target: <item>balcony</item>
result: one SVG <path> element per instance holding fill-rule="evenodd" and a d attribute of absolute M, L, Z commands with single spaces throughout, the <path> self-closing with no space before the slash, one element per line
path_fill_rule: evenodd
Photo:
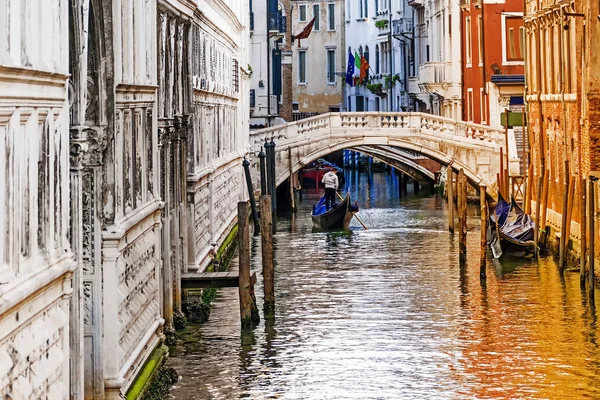
<path fill-rule="evenodd" d="M 447 80 L 447 73 L 450 66 L 450 62 L 426 62 L 419 67 L 419 84 L 444 84 Z"/>
<path fill-rule="evenodd" d="M 451 64 L 448 62 L 426 62 L 419 67 L 419 78 L 418 85 L 422 92 L 431 93 L 435 93 L 440 95 L 446 97 L 446 92 L 450 85 L 450 70 Z"/>
<path fill-rule="evenodd" d="M 287 24 L 286 17 L 279 12 L 269 12 L 268 26 L 269 32 L 271 36 L 281 34 L 285 34 L 287 28 Z"/>
<path fill-rule="evenodd" d="M 408 0 L 407 4 L 412 7 L 424 7 L 425 4 L 425 0 Z"/>
<path fill-rule="evenodd" d="M 392 33 L 394 36 L 405 35 L 409 35 L 413 33 L 413 18 L 401 18 L 392 21 Z"/>

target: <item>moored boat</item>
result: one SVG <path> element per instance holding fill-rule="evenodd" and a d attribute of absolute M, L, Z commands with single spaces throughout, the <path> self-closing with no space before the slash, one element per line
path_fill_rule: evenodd
<path fill-rule="evenodd" d="M 517 250 L 528 252 L 533 251 L 534 243 L 535 226 L 532 218 L 522 210 L 516 202 L 512 199 L 510 204 L 505 201 L 500 195 L 498 202 L 490 218 L 490 231 L 489 242 L 495 258 L 499 258 L 504 251 L 508 251 L 511 247 Z"/>
<path fill-rule="evenodd" d="M 311 215 L 314 226 L 323 229 L 347 229 L 353 214 L 350 211 L 350 196 L 348 193 L 345 198 L 338 204 L 334 204 L 328 212 L 326 209 L 325 196 L 323 196 L 317 204 L 313 206 L 313 211 Z"/>

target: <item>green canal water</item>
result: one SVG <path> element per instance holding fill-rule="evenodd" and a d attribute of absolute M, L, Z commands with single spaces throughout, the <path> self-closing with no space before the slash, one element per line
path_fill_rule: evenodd
<path fill-rule="evenodd" d="M 320 192 L 306 191 L 295 218 L 279 218 L 275 240 L 276 276 L 276 317 L 245 333 L 240 330 L 237 288 L 221 290 L 208 322 L 187 328 L 180 336 L 179 346 L 173 349 L 167 365 L 176 369 L 181 379 L 170 392 L 173 399 L 568 399 L 600 398 L 600 355 L 596 312 L 580 289 L 578 273 L 568 273 L 562 278 L 553 259 L 534 260 L 503 257 L 500 264 L 489 259 L 485 286 L 479 280 L 479 226 L 478 207 L 469 208 L 468 263 L 462 270 L 458 262 L 458 238 L 446 232 L 446 205 L 441 197 L 398 196 L 398 181 L 390 173 L 349 175 L 352 197 L 360 202 L 360 216 L 370 230 L 365 231 L 353 220 L 350 232 L 313 232 L 310 211 Z M 259 280 L 256 292 L 262 318 L 260 238 L 253 238 L 252 258 Z"/>

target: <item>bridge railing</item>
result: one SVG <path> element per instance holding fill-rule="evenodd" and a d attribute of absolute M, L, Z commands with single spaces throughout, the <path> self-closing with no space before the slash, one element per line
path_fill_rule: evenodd
<path fill-rule="evenodd" d="M 376 131 L 380 134 L 385 134 L 389 130 L 405 130 L 409 133 L 411 129 L 417 129 L 422 133 L 460 141 L 465 140 L 469 141 L 474 140 L 496 147 L 504 145 L 504 131 L 487 126 L 462 121 L 458 121 L 434 115 L 422 113 L 408 113 L 398 112 L 394 113 L 380 112 L 342 112 L 340 113 L 328 113 L 278 126 L 250 132 L 250 145 L 254 148 L 271 139 L 277 141 L 300 138 L 313 135 L 334 134 L 340 132 L 362 131 Z"/>

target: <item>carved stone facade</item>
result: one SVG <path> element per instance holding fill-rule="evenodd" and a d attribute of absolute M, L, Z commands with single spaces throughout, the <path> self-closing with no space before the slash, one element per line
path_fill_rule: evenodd
<path fill-rule="evenodd" d="M 69 128 L 67 94 L 68 60 L 68 0 L 26 2 L 21 0 L 4 1 L 0 2 L 0 121 L 0 301 L 0 398 L 23 399 L 52 397 L 67 398 L 69 393 L 69 331 L 71 279 L 75 266 L 69 244 Z M 42 21 L 38 29 L 25 29 L 34 21 Z"/>
<path fill-rule="evenodd" d="M 240 80 L 239 65 L 247 65 L 248 7 L 239 2 L 219 0 L 196 3 L 186 1 L 126 0 L 0 0 L 0 89 L 0 171 L 4 183 L 0 189 L 0 339 L 0 398 L 118 399 L 125 395 L 153 350 L 163 341 L 162 325 L 171 325 L 173 312 L 181 308 L 180 274 L 190 268 L 201 269 L 208 265 L 210 249 L 222 240 L 235 220 L 237 200 L 248 197 L 242 185 L 241 160 L 248 142 L 248 105 L 246 80 Z M 40 29 L 22 29 L 38 24 Z"/>

